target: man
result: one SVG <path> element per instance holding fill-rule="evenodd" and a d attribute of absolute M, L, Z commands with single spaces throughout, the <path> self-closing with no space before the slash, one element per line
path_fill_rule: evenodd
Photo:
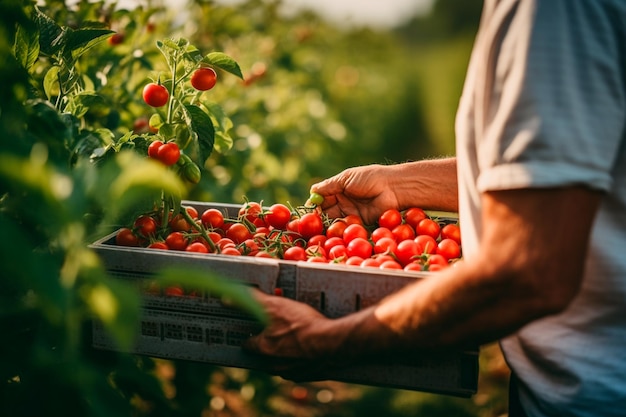
<path fill-rule="evenodd" d="M 438 274 L 436 279 L 424 279 L 390 296 L 371 308 L 334 320 L 323 318 L 316 311 L 292 300 L 258 294 L 272 318 L 271 326 L 248 341 L 246 348 L 268 355 L 314 359 L 366 356 L 370 354 L 499 340 L 513 374 L 510 416 L 617 416 L 626 414 L 626 258 L 623 254 L 626 244 L 626 2 L 618 0 L 486 0 L 457 115 L 457 157 L 386 166 L 374 165 L 349 169 L 311 188 L 325 197 L 322 207 L 331 216 L 357 213 L 371 223 L 384 209 L 416 207 L 459 211 L 465 261 Z"/>

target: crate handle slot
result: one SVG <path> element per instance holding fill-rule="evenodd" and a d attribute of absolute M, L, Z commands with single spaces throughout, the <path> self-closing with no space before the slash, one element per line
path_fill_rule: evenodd
<path fill-rule="evenodd" d="M 320 311 L 325 311 L 326 305 L 326 299 L 325 292 L 321 291 L 323 292 L 320 292 Z"/>
<path fill-rule="evenodd" d="M 361 307 L 361 298 L 360 294 L 357 293 L 355 296 L 355 311 L 360 311 Z"/>

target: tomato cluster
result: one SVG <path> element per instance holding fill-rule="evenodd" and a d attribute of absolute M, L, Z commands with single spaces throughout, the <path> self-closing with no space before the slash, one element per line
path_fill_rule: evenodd
<path fill-rule="evenodd" d="M 164 225 L 163 213 L 157 212 L 143 214 L 137 217 L 132 226 L 119 229 L 116 238 L 116 244 L 126 246 L 140 246 L 157 249 L 241 256 L 254 256 L 299 261 L 342 264 L 352 266 L 411 271 L 437 271 L 447 267 L 461 258 L 461 242 L 459 225 L 453 220 L 431 217 L 421 208 L 412 208 L 402 211 L 393 209 L 385 211 L 374 225 L 365 225 L 358 216 L 350 215 L 336 219 L 329 219 L 314 206 L 302 206 L 295 208 L 279 203 L 266 207 L 257 202 L 246 202 L 239 208 L 238 215 L 231 218 L 224 211 L 210 207 L 200 214 L 193 206 L 183 206 L 178 214 L 170 213 Z"/>

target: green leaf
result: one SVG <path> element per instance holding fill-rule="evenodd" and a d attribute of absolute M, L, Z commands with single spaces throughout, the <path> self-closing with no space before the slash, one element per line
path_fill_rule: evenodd
<path fill-rule="evenodd" d="M 65 54 L 71 54 L 71 58 L 75 60 L 87 51 L 110 35 L 114 33 L 114 31 L 105 29 L 81 29 L 77 30 L 68 30 L 67 35 L 67 41 L 65 47 Z"/>
<path fill-rule="evenodd" d="M 43 13 L 36 6 L 35 11 L 35 21 L 39 29 L 39 40 L 41 52 L 49 56 L 53 55 L 63 48 L 65 41 L 65 30 L 53 20 Z"/>
<path fill-rule="evenodd" d="M 198 151 L 198 156 L 195 162 L 202 167 L 212 152 L 214 147 L 215 131 L 211 117 L 200 108 L 194 105 L 186 105 L 184 114 L 187 125 L 189 126 L 191 131 L 197 135 Z"/>
<path fill-rule="evenodd" d="M 59 76 L 61 68 L 55 64 L 49 69 L 44 77 L 43 85 L 45 93 L 48 99 L 52 101 L 52 99 L 60 94 Z"/>
<path fill-rule="evenodd" d="M 39 40 L 39 33 L 36 31 L 30 31 L 20 25 L 17 29 L 14 47 L 14 53 L 18 61 L 24 68 L 30 72 L 30 70 L 38 58 L 40 49 Z"/>
<path fill-rule="evenodd" d="M 243 80 L 243 75 L 239 66 L 237 62 L 233 59 L 224 53 L 220 52 L 213 52 L 206 55 L 202 62 L 204 62 L 219 68 L 236 76 Z"/>
<path fill-rule="evenodd" d="M 69 112 L 79 118 L 83 117 L 89 110 L 89 109 L 95 105 L 105 106 L 105 101 L 103 97 L 99 95 L 92 92 L 81 92 L 70 97 L 68 104 L 65 109 L 65 111 Z"/>

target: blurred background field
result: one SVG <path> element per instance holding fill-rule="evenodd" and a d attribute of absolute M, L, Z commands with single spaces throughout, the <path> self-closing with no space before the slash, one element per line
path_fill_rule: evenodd
<path fill-rule="evenodd" d="M 61 25 L 78 26 L 84 21 L 99 20 L 125 37 L 117 46 L 102 42 L 81 58 L 79 69 L 93 81 L 103 101 L 83 115 L 83 123 L 110 131 L 118 138 L 152 115 L 141 99 L 141 90 L 148 79 L 161 71 L 156 39 L 183 36 L 203 52 L 223 51 L 239 62 L 245 81 L 220 73 L 218 86 L 210 91 L 210 100 L 220 104 L 232 121 L 232 148 L 213 153 L 206 163 L 201 183 L 189 190 L 188 199 L 237 203 L 249 201 L 304 203 L 312 183 L 352 166 L 374 163 L 386 164 L 419 159 L 454 155 L 454 117 L 483 2 L 476 0 L 398 1 L 401 18 L 379 22 L 336 15 L 326 3 L 268 0 L 212 1 L 204 0 L 103 2 L 40 0 L 42 10 Z M 84 319 L 85 313 L 68 301 L 66 289 L 42 308 L 0 309 L 0 331 L 17 336 L 14 345 L 1 347 L 3 383 L 0 394 L 0 415 L 58 415 L 109 415 L 160 416 L 299 416 L 350 417 L 355 416 L 488 417 L 505 416 L 508 371 L 496 343 L 482 347 L 480 359 L 481 374 L 478 393 L 470 399 L 332 382 L 298 384 L 257 372 L 191 363 L 91 352 L 72 357 L 72 368 L 48 349 L 48 336 L 60 329 L 58 346 L 75 345 L 59 312 L 69 312 Z M 30 339 L 34 317 L 44 317 L 46 338 L 37 333 Z M 16 363 L 28 370 L 32 379 L 15 377 Z M 3 261 L 11 259 L 17 246 L 6 242 Z M 14 14 L 3 12 L 2 22 L 10 28 Z M 4 269 L 3 275 L 20 278 L 18 269 Z M 36 392 L 39 403 L 23 407 Z M 394 9 L 394 0 L 385 3 L 385 8 Z M 42 74 L 31 74 L 41 82 Z M 8 65 L 1 74 L 10 74 Z M 45 272 L 37 271 L 45 281 Z"/>

